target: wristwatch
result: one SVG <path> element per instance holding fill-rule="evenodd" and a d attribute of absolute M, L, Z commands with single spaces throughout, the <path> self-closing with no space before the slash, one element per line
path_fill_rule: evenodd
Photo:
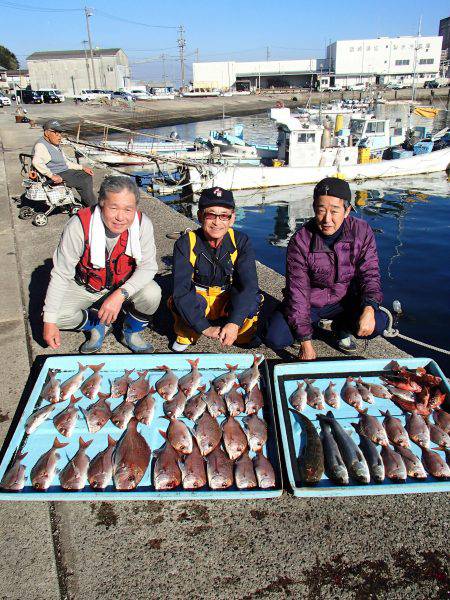
<path fill-rule="evenodd" d="M 130 295 L 129 292 L 125 289 L 123 288 L 119 288 L 119 290 L 126 300 L 127 299 L 131 296 Z"/>

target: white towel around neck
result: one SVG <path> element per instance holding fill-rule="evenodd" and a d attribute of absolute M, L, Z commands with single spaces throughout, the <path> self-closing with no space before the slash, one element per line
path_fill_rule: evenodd
<path fill-rule="evenodd" d="M 90 256 L 90 260 L 94 268 L 105 268 L 105 261 L 106 237 L 105 226 L 102 217 L 100 208 L 97 204 L 93 213 L 90 223 L 89 236 Z M 128 239 L 125 254 L 135 259 L 137 264 L 141 261 L 142 255 L 140 241 L 140 223 L 137 211 L 134 220 L 131 226 L 128 230 Z"/>

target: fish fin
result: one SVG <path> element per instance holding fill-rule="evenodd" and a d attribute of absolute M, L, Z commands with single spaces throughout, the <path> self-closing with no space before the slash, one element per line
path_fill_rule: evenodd
<path fill-rule="evenodd" d="M 199 386 L 197 390 L 197 391 L 202 393 L 203 394 L 205 392 L 206 388 L 206 384 L 202 384 L 204 385 Z"/>
<path fill-rule="evenodd" d="M 161 436 L 166 440 L 167 440 L 167 435 L 166 431 L 160 430 L 158 430 Z"/>
<path fill-rule="evenodd" d="M 149 391 L 149 394 L 153 394 L 156 393 L 156 390 L 154 386 L 152 386 Z"/>
<path fill-rule="evenodd" d="M 111 394 L 106 394 L 101 392 L 97 392 L 99 393 L 97 394 L 100 399 L 104 400 L 111 397 Z"/>
<path fill-rule="evenodd" d="M 238 364 L 234 365 L 234 366 L 227 363 L 225 365 L 227 369 L 231 372 L 233 372 L 237 370 L 238 366 Z"/>
<path fill-rule="evenodd" d="M 197 357 L 197 358 L 193 360 L 194 359 L 187 359 L 187 361 L 193 368 L 197 368 L 199 363 L 199 357 Z"/>
<path fill-rule="evenodd" d="M 331 411 L 327 411 L 326 416 L 331 419 L 334 419 L 335 418 L 333 412 Z"/>
<path fill-rule="evenodd" d="M 90 446 L 91 442 L 92 444 L 93 439 L 86 441 L 83 440 L 81 436 L 79 439 L 79 444 L 80 448 L 84 448 L 85 449 Z"/>
<path fill-rule="evenodd" d="M 18 453 L 16 457 L 16 460 L 21 460 L 27 456 L 28 452 L 23 452 L 25 453 L 19 452 Z"/>
<path fill-rule="evenodd" d="M 362 432 L 361 431 L 360 423 L 354 423 L 352 422 L 350 423 L 356 431 L 358 433 Z"/>
<path fill-rule="evenodd" d="M 368 408 L 367 407 L 362 409 L 355 406 L 354 408 L 355 408 L 360 415 L 365 414 L 367 414 L 368 410 Z"/>
<path fill-rule="evenodd" d="M 67 446 L 68 444 L 69 446 L 69 442 L 61 442 L 56 436 L 53 443 L 53 448 L 62 448 Z"/>
<path fill-rule="evenodd" d="M 134 372 L 134 369 L 129 369 L 131 370 L 124 369 L 124 374 L 126 377 L 130 375 L 130 374 Z"/>
<path fill-rule="evenodd" d="M 105 365 L 106 364 L 105 362 L 97 365 L 88 365 L 89 368 L 95 372 L 99 372 Z"/>
<path fill-rule="evenodd" d="M 117 442 L 117 440 L 116 440 L 109 435 L 107 437 L 108 447 L 115 446 L 116 446 Z"/>
<path fill-rule="evenodd" d="M 167 372 L 171 369 L 166 365 L 162 365 L 154 367 L 154 370 L 165 371 Z"/>
<path fill-rule="evenodd" d="M 83 398 L 81 397 L 77 398 L 73 395 L 72 395 L 70 400 L 70 404 L 72 405 L 78 402 Z"/>
<path fill-rule="evenodd" d="M 386 417 L 390 416 L 389 410 L 387 408 L 386 411 L 381 411 L 383 410 L 379 409 L 380 414 L 385 417 Z"/>
<path fill-rule="evenodd" d="M 355 380 L 352 376 L 348 376 L 346 379 L 346 382 L 349 383 L 354 382 Z"/>
<path fill-rule="evenodd" d="M 83 365 L 79 362 L 78 361 L 79 370 L 80 372 L 84 372 L 88 367 L 87 365 Z"/>
<path fill-rule="evenodd" d="M 149 372 L 149 369 L 143 369 L 145 370 L 137 371 L 137 374 L 140 376 L 138 377 L 143 377 L 145 378 Z"/>

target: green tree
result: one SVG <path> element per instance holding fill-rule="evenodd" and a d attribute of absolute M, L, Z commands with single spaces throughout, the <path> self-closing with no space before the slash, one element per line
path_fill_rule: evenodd
<path fill-rule="evenodd" d="M 8 70 L 19 70 L 19 63 L 15 54 L 5 47 L 0 45 L 0 65 Z"/>

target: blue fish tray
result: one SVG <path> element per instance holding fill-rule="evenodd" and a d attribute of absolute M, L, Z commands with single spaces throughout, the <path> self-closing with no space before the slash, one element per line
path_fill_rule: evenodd
<path fill-rule="evenodd" d="M 300 479 L 297 459 L 304 445 L 301 425 L 289 409 L 291 406 L 288 400 L 297 387 L 297 382 L 306 378 L 316 380 L 314 384 L 324 392 L 331 379 L 336 385 L 335 390 L 339 393 L 347 376 L 362 377 L 364 381 L 380 383 L 379 375 L 391 373 L 388 366 L 392 359 L 375 359 L 373 360 L 353 360 L 279 364 L 274 367 L 274 385 L 276 405 L 281 431 L 281 443 L 286 465 L 288 479 L 294 495 L 300 497 L 326 497 L 441 492 L 450 492 L 450 481 L 440 480 L 428 475 L 426 479 L 419 480 L 407 477 L 406 483 L 395 483 L 386 478 L 382 484 L 372 483 L 368 484 L 350 483 L 346 486 L 335 485 L 325 474 L 316 486 L 305 486 Z M 320 427 L 316 414 L 331 411 L 344 429 L 351 434 L 354 441 L 359 444 L 359 437 L 350 423 L 358 421 L 358 414 L 356 410 L 341 399 L 341 405 L 337 410 L 325 404 L 325 410 L 319 411 L 307 405 L 303 412 L 313 423 L 320 433 Z M 428 372 L 442 377 L 441 389 L 450 394 L 450 389 L 446 378 L 437 364 L 429 358 L 414 358 L 412 359 L 395 359 L 400 365 L 409 368 L 427 367 Z M 405 423 L 405 416 L 399 407 L 390 400 L 375 397 L 375 404 L 363 403 L 369 414 L 382 418 L 379 411 L 388 409 L 392 415 L 398 417 Z M 420 448 L 411 441 L 411 449 L 417 456 L 421 456 Z M 445 459 L 445 451 L 440 451 L 441 456 Z M 436 445 L 430 444 L 431 449 Z"/>
<path fill-rule="evenodd" d="M 66 491 L 60 487 L 57 474 L 48 490 L 44 492 L 35 490 L 31 485 L 30 476 L 31 469 L 43 453 L 50 449 L 55 437 L 70 444 L 58 450 L 59 455 L 58 470 L 62 469 L 78 450 L 80 435 L 85 441 L 93 439 L 86 452 L 91 459 L 106 447 L 108 434 L 117 440 L 125 433 L 110 421 L 97 433 L 90 433 L 80 411 L 76 426 L 70 438 L 63 437 L 54 426 L 52 419 L 69 405 L 69 401 L 57 403 L 53 414 L 28 436 L 25 432 L 25 423 L 34 410 L 46 404 L 41 401 L 40 394 L 47 380 L 49 369 L 58 369 L 57 379 L 62 383 L 78 371 L 78 362 L 84 365 L 106 363 L 101 372 L 103 379 L 100 392 L 110 393 L 110 381 L 122 375 L 125 369 L 135 369 L 131 377 L 135 380 L 137 371 L 151 369 L 147 377 L 152 387 L 164 375 L 164 371 L 156 371 L 155 366 L 168 365 L 179 378 L 190 371 L 189 359 L 200 358 L 199 369 L 206 384 L 226 371 L 225 363 L 238 365 L 237 373 L 250 367 L 253 362 L 253 354 L 200 354 L 108 355 L 104 354 L 92 356 L 53 356 L 45 360 L 16 427 L 8 436 L 10 440 L 2 450 L 0 468 L 0 481 L 15 457 L 17 450 L 29 453 L 21 462 L 26 468 L 25 486 L 21 492 L 10 492 L 0 491 L 0 500 L 6 501 L 31 500 L 39 501 L 146 500 L 182 500 L 272 498 L 282 495 L 283 487 L 279 453 L 267 364 L 264 359 L 259 367 L 261 376 L 260 386 L 264 399 L 264 407 L 257 415 L 265 419 L 268 426 L 268 439 L 263 452 L 269 459 L 276 473 L 276 487 L 268 489 L 239 490 L 235 485 L 225 490 L 212 490 L 207 487 L 193 491 L 185 490 L 181 487 L 168 491 L 155 490 L 152 481 L 154 458 L 153 451 L 161 447 L 165 441 L 159 431 L 168 429 L 168 421 L 163 418 L 162 398 L 155 392 L 155 413 L 152 423 L 148 426 L 139 423 L 138 430 L 144 437 L 152 450 L 152 457 L 143 478 L 134 491 L 116 491 L 112 483 L 103 491 L 92 490 L 87 482 L 85 488 L 79 491 Z M 86 408 L 96 401 L 84 397 L 74 406 Z M 122 398 L 110 399 L 112 409 L 122 402 Z M 182 417 L 188 427 L 193 428 L 194 422 Z M 85 375 L 83 381 L 93 372 L 89 371 Z M 79 389 L 75 396 L 83 396 Z M 236 418 L 241 422 L 245 414 Z M 219 424 L 225 417 L 218 417 Z"/>

